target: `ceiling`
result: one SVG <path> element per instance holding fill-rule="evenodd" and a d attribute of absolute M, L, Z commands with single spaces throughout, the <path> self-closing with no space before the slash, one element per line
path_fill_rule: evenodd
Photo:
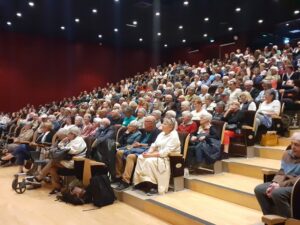
<path fill-rule="evenodd" d="M 0 0 L 0 32 L 14 32 L 53 38 L 63 38 L 73 42 L 88 42 L 103 45 L 131 47 L 155 48 L 166 48 L 207 44 L 214 41 L 225 40 L 232 40 L 233 35 L 250 35 L 268 40 L 277 32 L 282 36 L 299 36 L 299 32 L 292 35 L 289 31 L 299 27 L 300 13 L 294 10 L 300 10 L 300 0 L 294 0 L 189 0 L 188 5 L 184 5 L 185 0 L 62 0 Z M 133 21 L 138 22 L 135 26 Z M 257 22 L 263 20 L 262 24 Z M 235 10 L 240 7 L 240 11 Z M 159 17 L 155 14 L 159 12 Z M 113 30 L 117 28 L 117 33 Z M 208 20 L 204 21 L 207 16 Z"/>

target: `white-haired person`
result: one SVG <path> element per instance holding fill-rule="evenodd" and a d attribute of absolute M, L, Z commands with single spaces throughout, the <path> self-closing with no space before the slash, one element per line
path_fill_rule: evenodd
<path fill-rule="evenodd" d="M 192 114 L 190 111 L 183 111 L 182 114 L 182 121 L 180 125 L 178 126 L 177 131 L 180 132 L 186 132 L 190 134 L 192 134 L 196 132 L 198 127 L 196 123 L 193 121 L 192 120 L 193 115 Z"/>
<path fill-rule="evenodd" d="M 241 93 L 239 97 L 239 102 L 241 103 L 240 108 L 243 111 L 256 111 L 257 108 L 255 103 L 252 98 L 249 92 L 245 91 Z"/>
<path fill-rule="evenodd" d="M 287 218 L 291 217 L 291 209 L 290 200 L 293 186 L 300 177 L 300 132 L 292 134 L 291 141 L 291 149 L 284 152 L 281 161 L 281 168 L 275 176 L 271 182 L 264 183 L 256 186 L 254 191 L 261 208 L 264 215 L 273 214 L 279 215 Z"/>
<path fill-rule="evenodd" d="M 192 168 L 199 163 L 204 163 L 204 162 L 209 164 L 213 163 L 220 158 L 221 148 L 220 138 L 217 133 L 216 129 L 211 123 L 212 119 L 212 115 L 208 113 L 200 115 L 200 125 L 198 131 L 191 137 L 190 144 L 188 150 L 186 166 Z"/>
<path fill-rule="evenodd" d="M 146 192 L 154 193 L 157 191 L 152 187 L 157 186 L 157 190 L 159 194 L 163 194 L 167 192 L 169 187 L 170 173 L 170 167 L 169 154 L 172 152 L 180 152 L 180 142 L 178 134 L 175 128 L 176 122 L 175 118 L 165 118 L 162 125 L 162 131 L 157 137 L 155 141 L 151 146 L 148 151 L 139 156 L 137 160 L 137 163 L 134 175 L 133 182 L 136 188 L 141 188 L 144 184 L 148 187 L 143 187 Z"/>
<path fill-rule="evenodd" d="M 29 178 L 31 182 L 40 183 L 43 179 L 43 178 L 49 174 L 50 172 L 52 184 L 54 188 L 49 194 L 55 194 L 59 192 L 60 192 L 62 186 L 61 186 L 59 174 L 58 176 L 57 171 L 60 168 L 66 168 L 70 169 L 74 168 L 74 161 L 72 158 L 69 160 L 64 160 L 58 161 L 54 160 L 50 160 L 44 168 L 40 171 L 39 175 L 36 176 L 32 178 Z M 58 147 L 61 149 L 69 149 L 68 154 L 72 157 L 85 157 L 86 153 L 86 144 L 84 140 L 80 135 L 80 131 L 81 132 L 79 128 L 75 126 L 69 128 L 67 133 L 67 137 L 63 139 L 59 142 Z"/>
<path fill-rule="evenodd" d="M 147 113 L 146 109 L 144 108 L 139 108 L 137 111 L 137 116 L 135 120 L 132 121 L 136 121 L 139 129 L 142 129 L 144 125 L 144 119 Z"/>
<path fill-rule="evenodd" d="M 201 92 L 199 96 L 202 102 L 204 102 L 205 98 L 205 97 L 209 95 L 208 91 L 209 87 L 208 86 L 203 84 L 202 86 L 201 84 Z"/>

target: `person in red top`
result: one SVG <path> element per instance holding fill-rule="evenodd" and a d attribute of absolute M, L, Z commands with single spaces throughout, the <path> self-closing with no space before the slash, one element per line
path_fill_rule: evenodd
<path fill-rule="evenodd" d="M 182 113 L 182 122 L 178 127 L 177 131 L 180 132 L 186 132 L 192 134 L 196 132 L 198 128 L 196 123 L 193 121 L 192 120 L 192 115 L 190 111 L 185 111 L 183 112 Z"/>

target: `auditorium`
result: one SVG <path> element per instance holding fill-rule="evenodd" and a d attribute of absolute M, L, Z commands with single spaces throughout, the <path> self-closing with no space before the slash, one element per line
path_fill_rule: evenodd
<path fill-rule="evenodd" d="M 0 216 L 2 225 L 102 225 L 300 225 L 300 0 L 93 0 L 0 0 Z"/>

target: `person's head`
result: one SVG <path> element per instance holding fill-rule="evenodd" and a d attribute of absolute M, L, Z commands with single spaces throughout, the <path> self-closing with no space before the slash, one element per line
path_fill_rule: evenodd
<path fill-rule="evenodd" d="M 200 119 L 200 125 L 204 125 L 211 122 L 212 118 L 212 115 L 209 113 L 203 113 L 205 114 L 201 114 Z"/>
<path fill-rule="evenodd" d="M 239 97 L 241 103 L 244 103 L 249 102 L 253 100 L 249 92 L 245 91 L 241 93 Z"/>
<path fill-rule="evenodd" d="M 172 110 L 168 110 L 165 114 L 165 118 L 176 118 L 176 112 Z"/>
<path fill-rule="evenodd" d="M 189 111 L 183 111 L 182 114 L 182 122 L 185 124 L 189 123 L 190 122 L 191 122 L 193 116 L 191 112 Z"/>
<path fill-rule="evenodd" d="M 271 75 L 275 75 L 278 74 L 278 67 L 274 66 L 270 66 L 272 67 L 270 69 Z"/>
<path fill-rule="evenodd" d="M 172 95 L 169 95 L 169 94 L 165 96 L 165 101 L 166 103 L 170 103 L 174 100 L 173 99 Z"/>
<path fill-rule="evenodd" d="M 53 126 L 51 122 L 44 122 L 46 123 L 42 123 L 40 129 L 41 127 L 42 132 L 44 133 L 52 130 L 53 128 Z"/>
<path fill-rule="evenodd" d="M 135 121 L 131 121 L 127 127 L 127 130 L 131 133 L 133 133 L 137 131 L 139 127 L 138 122 L 134 120 Z"/>
<path fill-rule="evenodd" d="M 154 111 L 150 114 L 153 116 L 154 116 L 157 121 L 161 120 L 161 118 L 162 112 L 159 110 L 152 110 Z"/>
<path fill-rule="evenodd" d="M 24 125 L 24 129 L 27 130 L 31 129 L 33 124 L 31 123 L 33 122 L 26 122 Z"/>
<path fill-rule="evenodd" d="M 202 102 L 200 98 L 198 97 L 194 99 L 193 98 L 193 103 L 194 109 L 198 111 L 202 109 Z"/>
<path fill-rule="evenodd" d="M 232 79 L 228 82 L 229 88 L 232 92 L 233 91 L 236 89 L 236 79 Z"/>
<path fill-rule="evenodd" d="M 212 96 L 210 95 L 208 95 L 206 96 L 204 101 L 205 101 L 206 106 L 210 105 L 214 100 Z"/>
<path fill-rule="evenodd" d="M 91 114 L 88 113 L 84 115 L 83 119 L 85 124 L 89 124 L 91 121 Z"/>
<path fill-rule="evenodd" d="M 264 90 L 267 90 L 272 88 L 272 84 L 270 80 L 263 80 L 262 82 L 262 86 Z"/>
<path fill-rule="evenodd" d="M 221 100 L 226 103 L 228 102 L 230 94 L 227 92 L 223 92 L 221 95 Z"/>
<path fill-rule="evenodd" d="M 182 102 L 181 103 L 181 111 L 189 111 L 190 109 L 190 102 L 188 101 L 184 101 Z"/>
<path fill-rule="evenodd" d="M 70 141 L 74 139 L 78 136 L 79 136 L 81 132 L 79 128 L 77 126 L 73 126 L 69 128 L 68 131 L 67 136 Z"/>
<path fill-rule="evenodd" d="M 111 122 L 110 121 L 108 118 L 104 118 L 102 119 L 101 120 L 100 125 L 102 128 L 106 128 L 109 127 Z"/>
<path fill-rule="evenodd" d="M 290 65 L 287 65 L 285 69 L 286 71 L 286 73 L 291 74 L 294 70 L 293 65 L 289 64 Z"/>
<path fill-rule="evenodd" d="M 294 155 L 294 156 L 299 157 L 300 157 L 300 132 L 297 132 L 293 134 L 291 138 L 291 148 Z"/>
<path fill-rule="evenodd" d="M 215 112 L 220 114 L 224 112 L 225 108 L 225 103 L 221 101 L 217 103 L 215 108 Z"/>
<path fill-rule="evenodd" d="M 83 124 L 83 118 L 80 116 L 76 116 L 75 119 L 75 125 L 79 127 L 81 127 Z"/>
<path fill-rule="evenodd" d="M 156 127 L 156 118 L 152 115 L 148 116 L 146 116 L 144 120 L 144 127 L 145 131 L 149 132 L 153 131 Z"/>
<path fill-rule="evenodd" d="M 253 81 L 251 80 L 246 80 L 244 83 L 244 87 L 246 91 L 250 92 L 253 87 Z"/>
<path fill-rule="evenodd" d="M 128 106 L 124 108 L 123 111 L 123 112 L 126 117 L 131 117 L 133 113 L 133 111 L 131 107 Z"/>
<path fill-rule="evenodd" d="M 174 118 L 164 118 L 162 125 L 162 130 L 165 134 L 169 134 L 170 132 L 174 130 L 176 123 L 176 119 Z"/>
<path fill-rule="evenodd" d="M 189 87 L 187 91 L 187 95 L 191 95 L 192 96 L 195 92 L 194 88 L 190 87 Z"/>
<path fill-rule="evenodd" d="M 237 112 L 240 108 L 240 103 L 237 101 L 233 101 L 230 105 L 230 107 L 233 112 Z"/>
<path fill-rule="evenodd" d="M 265 100 L 267 103 L 271 103 L 274 99 L 275 101 L 276 95 L 276 94 L 274 90 L 269 89 L 265 91 Z"/>
<path fill-rule="evenodd" d="M 201 94 L 204 95 L 207 93 L 208 93 L 208 91 L 209 87 L 206 85 L 201 85 Z"/>
<path fill-rule="evenodd" d="M 100 124 L 102 119 L 100 118 L 94 118 L 93 121 L 93 125 L 92 123 L 93 128 L 101 127 L 100 126 Z"/>
<path fill-rule="evenodd" d="M 116 120 L 117 119 L 121 118 L 121 114 L 120 114 L 119 110 L 112 110 L 110 114 L 112 119 Z"/>
<path fill-rule="evenodd" d="M 137 117 L 137 118 L 141 119 L 141 118 L 145 117 L 145 116 L 147 113 L 145 109 L 144 108 L 140 108 L 139 110 L 138 108 Z"/>
<path fill-rule="evenodd" d="M 65 139 L 63 138 L 67 137 L 68 133 L 68 129 L 64 128 L 60 128 L 56 133 L 57 139 L 60 140 Z"/>

